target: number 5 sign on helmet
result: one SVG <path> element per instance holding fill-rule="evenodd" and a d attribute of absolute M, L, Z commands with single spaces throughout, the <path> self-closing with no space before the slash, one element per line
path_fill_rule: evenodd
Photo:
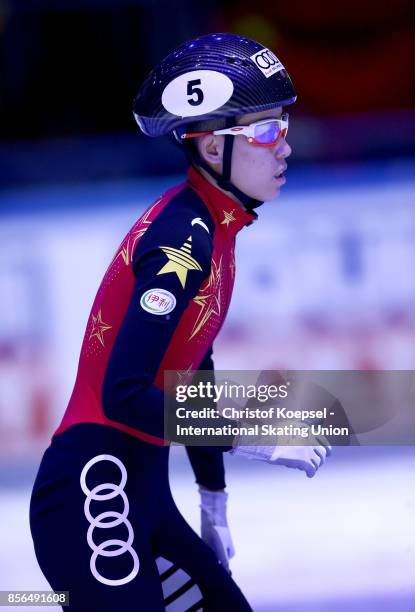
<path fill-rule="evenodd" d="M 175 49 L 152 71 L 142 85 L 134 102 L 133 110 L 135 118 L 142 131 L 148 136 L 155 137 L 170 133 L 192 121 L 231 117 L 288 105 L 296 101 L 296 94 L 290 78 L 283 65 L 272 52 L 259 43 L 242 36 L 231 34 L 211 34 L 188 42 Z"/>

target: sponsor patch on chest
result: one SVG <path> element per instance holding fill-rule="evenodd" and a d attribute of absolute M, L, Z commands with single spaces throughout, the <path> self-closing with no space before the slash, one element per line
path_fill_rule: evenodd
<path fill-rule="evenodd" d="M 159 315 L 164 315 L 173 311 L 176 305 L 176 297 L 170 292 L 161 288 L 149 289 L 141 296 L 140 305 L 144 310 L 152 314 Z"/>

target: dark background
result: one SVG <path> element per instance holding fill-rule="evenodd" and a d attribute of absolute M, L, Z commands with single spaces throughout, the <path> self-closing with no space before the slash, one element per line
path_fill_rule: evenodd
<path fill-rule="evenodd" d="M 293 120 L 290 141 L 294 146 L 293 162 L 316 161 L 337 161 L 412 155 L 414 138 L 414 98 L 413 59 L 415 52 L 412 3 L 408 0 L 394 0 L 394 4 L 354 0 L 335 2 L 327 0 L 312 3 L 302 0 L 283 2 L 263 0 L 258 6 L 247 0 L 220 2 L 215 0 L 204 6 L 189 0 L 0 0 L 0 181 L 6 185 L 27 182 L 92 179 L 178 172 L 184 167 L 180 153 L 163 139 L 151 140 L 139 135 L 131 111 L 132 101 L 140 83 L 154 64 L 178 44 L 192 37 L 215 31 L 227 31 L 249 35 L 272 49 L 289 70 L 298 92 L 298 102 L 291 110 Z"/>

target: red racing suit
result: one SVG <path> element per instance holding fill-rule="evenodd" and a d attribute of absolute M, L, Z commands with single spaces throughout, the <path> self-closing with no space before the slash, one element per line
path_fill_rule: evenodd
<path fill-rule="evenodd" d="M 65 414 L 54 436 L 79 423 L 96 423 L 115 428 L 149 443 L 163 446 L 163 412 L 164 408 L 163 375 L 165 370 L 212 369 L 211 348 L 227 314 L 234 284 L 235 268 L 234 246 L 236 234 L 255 219 L 256 215 L 243 210 L 237 203 L 204 178 L 195 168 L 190 167 L 186 182 L 169 190 L 147 209 L 124 238 L 105 274 L 94 301 L 84 336 L 75 385 Z"/>

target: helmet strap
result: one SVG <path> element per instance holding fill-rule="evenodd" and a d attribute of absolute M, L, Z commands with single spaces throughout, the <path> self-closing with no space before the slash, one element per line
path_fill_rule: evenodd
<path fill-rule="evenodd" d="M 231 171 L 232 155 L 234 139 L 231 135 L 225 135 L 224 138 L 223 165 L 222 175 L 217 179 L 218 186 L 225 190 L 230 192 L 238 198 L 248 212 L 252 212 L 253 209 L 258 207 L 263 204 L 263 202 L 250 197 L 235 186 L 231 181 Z M 226 128 L 230 127 L 234 124 L 234 120 L 231 118 L 227 118 L 226 123 Z"/>
<path fill-rule="evenodd" d="M 230 135 L 224 135 L 224 147 L 222 165 L 222 175 L 211 168 L 201 157 L 196 148 L 192 149 L 188 147 L 184 147 L 186 156 L 190 164 L 195 164 L 203 168 L 215 181 L 219 187 L 226 191 L 230 192 L 238 198 L 248 212 L 249 212 L 263 204 L 263 202 L 250 197 L 237 188 L 231 181 L 231 172 L 232 156 L 234 137 Z M 234 123 L 234 118 L 228 117 L 226 120 L 226 128 L 231 127 Z M 175 140 L 177 144 L 178 139 Z"/>
<path fill-rule="evenodd" d="M 224 146 L 222 164 L 222 177 L 218 180 L 218 184 L 220 187 L 229 191 L 231 175 L 232 155 L 234 139 L 231 135 L 224 135 Z M 235 123 L 234 118 L 228 117 L 227 116 L 225 126 L 226 128 L 230 128 Z"/>

